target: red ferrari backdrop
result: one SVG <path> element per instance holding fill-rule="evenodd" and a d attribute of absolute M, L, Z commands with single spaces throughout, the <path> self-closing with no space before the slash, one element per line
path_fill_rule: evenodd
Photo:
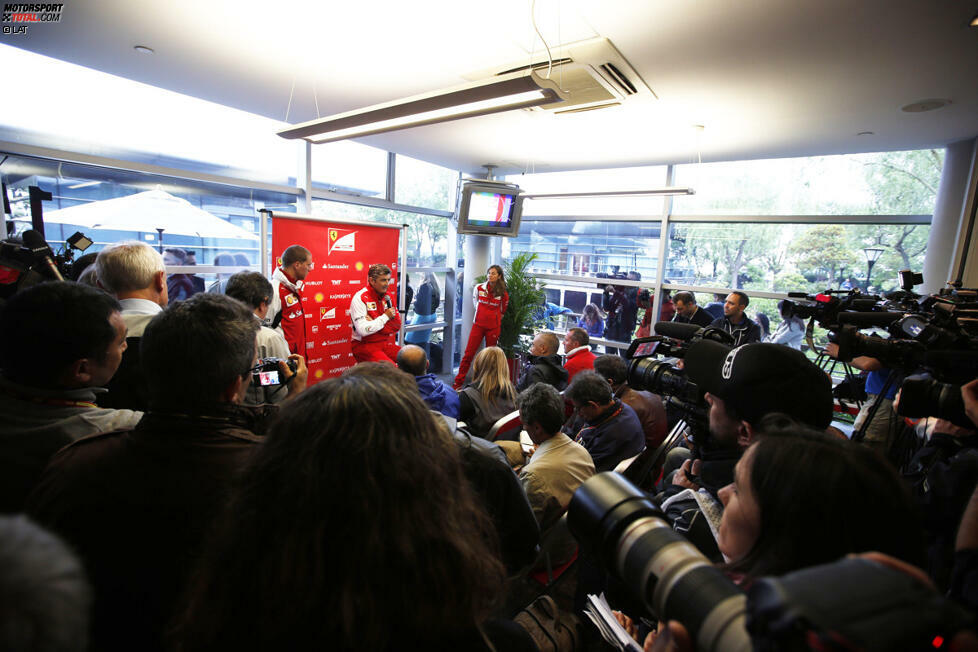
<path fill-rule="evenodd" d="M 311 251 L 313 266 L 302 291 L 307 347 L 306 355 L 310 385 L 327 378 L 334 377 L 355 364 L 350 347 L 352 325 L 349 315 L 350 302 L 354 293 L 366 285 L 367 271 L 371 264 L 384 263 L 392 269 L 392 288 L 399 277 L 398 256 L 400 229 L 381 226 L 339 223 L 286 217 L 276 214 L 273 219 L 272 258 L 274 266 L 280 266 L 282 253 L 289 245 L 300 244 Z"/>

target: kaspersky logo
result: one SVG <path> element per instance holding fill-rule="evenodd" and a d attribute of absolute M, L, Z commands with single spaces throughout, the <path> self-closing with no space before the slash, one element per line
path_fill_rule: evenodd
<path fill-rule="evenodd" d="M 355 252 L 355 239 L 356 231 L 343 229 L 329 229 L 328 234 L 328 249 L 327 253 L 330 254 L 334 251 Z"/>

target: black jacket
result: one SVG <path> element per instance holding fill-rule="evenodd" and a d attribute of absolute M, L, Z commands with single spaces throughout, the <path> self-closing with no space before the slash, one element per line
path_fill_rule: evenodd
<path fill-rule="evenodd" d="M 563 368 L 559 355 L 554 354 L 549 356 L 529 356 L 523 368 L 520 379 L 516 387 L 518 391 L 522 391 L 537 382 L 542 382 L 554 386 L 559 392 L 567 387 L 568 371 Z"/>
<path fill-rule="evenodd" d="M 90 436 L 65 447 L 55 456 L 28 501 L 27 511 L 35 520 L 64 538 L 81 557 L 95 592 L 91 650 L 162 650 L 165 627 L 177 608 L 187 580 L 201 552 L 203 542 L 227 500 L 232 483 L 262 438 L 258 435 L 263 419 L 270 414 L 269 407 L 250 407 L 221 404 L 203 417 L 148 413 L 134 429 Z"/>

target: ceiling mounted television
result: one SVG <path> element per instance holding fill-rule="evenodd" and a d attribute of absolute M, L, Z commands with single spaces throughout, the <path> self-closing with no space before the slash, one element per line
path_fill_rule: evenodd
<path fill-rule="evenodd" d="M 518 235 L 523 199 L 518 185 L 509 183 L 466 179 L 459 182 L 458 202 L 455 214 L 457 232 L 461 234 L 475 234 L 514 237 Z"/>

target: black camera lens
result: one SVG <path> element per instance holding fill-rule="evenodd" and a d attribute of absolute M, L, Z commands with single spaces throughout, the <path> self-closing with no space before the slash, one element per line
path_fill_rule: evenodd
<path fill-rule="evenodd" d="M 700 650 L 748 650 L 752 648 L 744 624 L 745 595 L 687 540 L 673 530 L 650 499 L 620 474 L 606 471 L 589 479 L 575 493 L 568 510 L 568 526 L 584 550 L 597 557 L 607 570 L 623 581 L 637 598 L 643 600 L 647 608 L 662 620 L 675 619 L 684 624 Z"/>

